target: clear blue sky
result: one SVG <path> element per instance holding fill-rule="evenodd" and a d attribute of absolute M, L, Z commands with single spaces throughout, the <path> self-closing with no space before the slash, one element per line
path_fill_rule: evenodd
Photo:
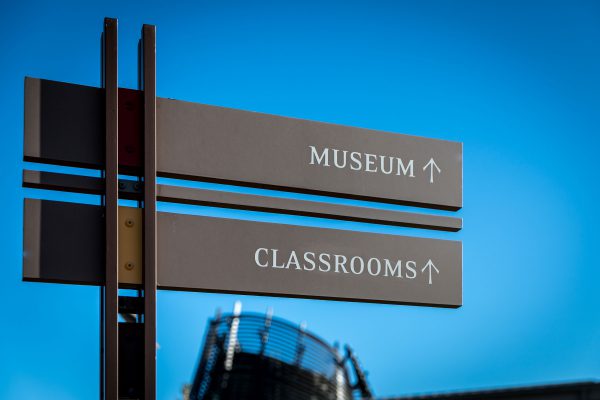
<path fill-rule="evenodd" d="M 464 142 L 464 230 L 458 234 L 414 232 L 406 229 L 200 208 L 185 210 L 205 214 L 367 231 L 462 239 L 464 248 L 464 306 L 458 310 L 192 293 L 158 292 L 158 398 L 175 400 L 181 386 L 191 378 L 207 319 L 218 306 L 228 311 L 239 298 L 246 310 L 265 311 L 270 305 L 278 316 L 301 323 L 328 340 L 352 344 L 365 367 L 376 394 L 384 395 L 555 382 L 600 378 L 600 262 L 598 151 L 600 147 L 600 3 L 592 1 L 361 1 L 210 2 L 106 1 L 3 2 L 0 6 L 0 117 L 2 121 L 0 155 L 0 209 L 2 214 L 0 280 L 0 399 L 94 399 L 98 392 L 98 288 L 28 283 L 21 282 L 22 204 L 24 196 L 78 199 L 21 189 L 23 113 L 23 77 L 30 76 L 90 85 L 99 85 L 99 37 L 105 15 L 120 18 L 120 85 L 136 86 L 136 47 L 142 22 L 158 25 L 158 96 Z"/>

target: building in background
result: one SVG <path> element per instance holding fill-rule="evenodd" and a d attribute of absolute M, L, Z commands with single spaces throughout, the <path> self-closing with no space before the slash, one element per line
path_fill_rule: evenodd
<path fill-rule="evenodd" d="M 209 323 L 198 365 L 191 385 L 185 394 L 192 400 L 234 400 L 254 399 L 273 400 L 348 400 L 357 398 L 370 399 L 372 395 L 357 361 L 350 348 L 346 347 L 345 355 L 341 356 L 339 350 L 305 329 L 304 325 L 296 325 L 282 319 L 274 318 L 271 314 L 241 313 L 241 306 L 238 302 L 232 314 L 223 315 L 217 314 Z"/>
<path fill-rule="evenodd" d="M 374 397 L 356 357 L 347 345 L 343 357 L 338 349 L 305 329 L 305 324 L 297 325 L 279 318 L 274 318 L 271 312 L 266 314 L 252 313 L 241 313 L 241 303 L 236 303 L 233 313 L 224 315 L 218 313 L 209 323 L 200 357 L 192 383 L 184 388 L 184 400 L 349 400 L 353 399 L 370 400 Z M 600 382 L 576 382 L 571 383 L 537 386 L 505 388 L 501 389 L 380 398 L 380 400 L 600 400 Z"/>
<path fill-rule="evenodd" d="M 521 387 L 505 388 L 501 389 L 447 393 L 442 393 L 429 395 L 409 396 L 388 398 L 383 400 L 477 400 L 485 399 L 498 400 L 600 400 L 600 382 L 574 382 L 576 383 L 559 384 L 539 386 Z"/>

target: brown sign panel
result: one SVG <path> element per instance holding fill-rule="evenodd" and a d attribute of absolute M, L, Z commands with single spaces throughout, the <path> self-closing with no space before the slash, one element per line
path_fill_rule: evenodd
<path fill-rule="evenodd" d="M 157 170 L 159 175 L 284 190 L 391 202 L 426 207 L 455 210 L 462 207 L 462 143 L 322 123 L 167 99 L 157 98 Z M 103 92 L 96 88 L 28 78 L 25 84 L 25 159 L 94 167 L 102 164 L 104 157 L 102 144 L 103 132 Z M 122 151 L 136 151 L 134 147 Z"/>
<path fill-rule="evenodd" d="M 158 287 L 163 289 L 244 293 L 250 294 L 450 307 L 459 307 L 462 303 L 462 246 L 460 242 L 277 224 L 168 213 L 158 213 Z M 25 280 L 98 284 L 103 280 L 103 246 L 98 238 L 102 231 L 102 208 L 97 206 L 27 199 L 25 205 L 24 275 Z"/>

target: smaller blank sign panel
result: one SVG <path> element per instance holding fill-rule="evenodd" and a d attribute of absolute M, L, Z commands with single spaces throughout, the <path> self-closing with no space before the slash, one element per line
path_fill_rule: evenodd
<path fill-rule="evenodd" d="M 460 242 L 314 228 L 166 213 L 158 213 L 158 282 L 160 287 L 178 290 L 199 290 L 360 301 L 452 307 L 462 306 L 462 248 Z"/>

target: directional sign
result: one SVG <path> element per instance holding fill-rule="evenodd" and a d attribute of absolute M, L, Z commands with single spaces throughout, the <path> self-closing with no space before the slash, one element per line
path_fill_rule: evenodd
<path fill-rule="evenodd" d="M 153 25 L 143 25 L 138 72 L 143 91 L 118 88 L 117 19 L 105 18 L 102 39 L 103 89 L 31 78 L 25 78 L 24 161 L 101 169 L 102 178 L 36 171 L 24 171 L 23 187 L 102 195 L 102 206 L 28 199 L 24 206 L 23 280 L 103 286 L 101 322 L 103 339 L 101 391 L 108 398 L 156 398 L 156 289 L 205 291 L 459 308 L 462 304 L 462 242 L 297 226 L 157 212 L 157 201 L 419 228 L 455 231 L 462 229 L 461 218 L 327 203 L 314 201 L 205 190 L 157 184 L 158 176 L 366 200 L 454 211 L 462 208 L 462 147 L 461 143 L 276 116 L 156 97 L 156 31 Z M 143 321 L 119 322 L 118 314 L 143 314 Z M 119 199 L 137 200 L 139 208 L 119 207 Z M 125 296 L 119 288 L 136 288 L 137 297 Z M 137 179 L 122 179 L 118 175 L 131 175 Z"/>
<path fill-rule="evenodd" d="M 422 305 L 448 307 L 459 307 L 462 303 L 462 247 L 460 242 L 277 224 L 159 212 L 158 217 L 158 287 L 162 289 L 221 292 Z M 103 230 L 102 207 L 89 205 L 27 199 L 25 205 L 24 280 L 93 284 L 100 284 L 104 280 L 102 234 Z"/>
<path fill-rule="evenodd" d="M 159 285 L 176 288 L 190 288 L 290 296 L 458 307 L 462 304 L 461 265 L 462 254 L 460 242 L 366 233 L 202 217 L 179 214 L 158 213 L 159 240 L 158 245 Z M 437 271 L 433 277 L 429 266 Z"/>
<path fill-rule="evenodd" d="M 283 117 L 174 100 L 157 98 L 157 170 L 159 175 L 164 176 L 363 199 L 368 199 L 442 209 L 455 210 L 462 208 L 462 143 L 453 142 Z M 28 78 L 25 84 L 25 142 L 24 155 L 26 160 L 98 167 L 103 164 L 104 111 L 103 90 L 96 88 Z M 129 115 L 127 133 L 141 125 L 135 110 L 141 106 L 136 101 L 136 91 L 122 90 L 120 94 L 125 106 L 119 117 L 122 124 Z M 135 159 L 136 140 L 125 136 L 120 142 L 124 143 L 122 159 Z"/>

